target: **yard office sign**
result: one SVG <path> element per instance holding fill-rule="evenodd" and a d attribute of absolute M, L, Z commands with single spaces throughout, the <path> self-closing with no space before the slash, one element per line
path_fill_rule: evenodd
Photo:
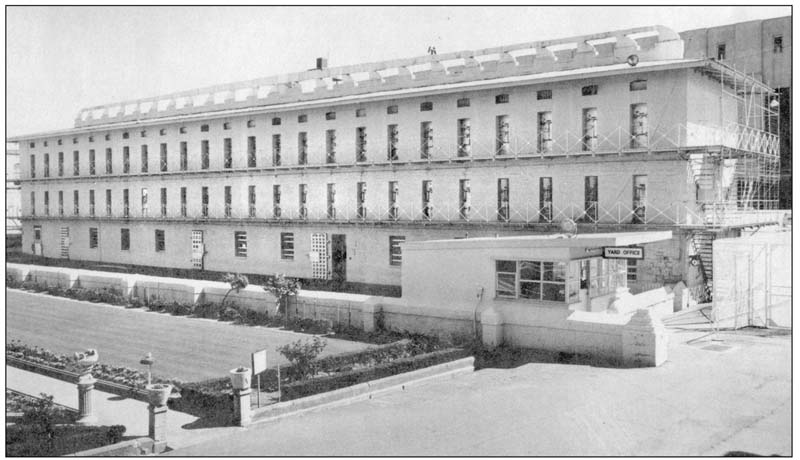
<path fill-rule="evenodd" d="M 610 259 L 633 259 L 644 260 L 644 247 L 638 246 L 610 247 L 603 247 L 603 258 Z"/>

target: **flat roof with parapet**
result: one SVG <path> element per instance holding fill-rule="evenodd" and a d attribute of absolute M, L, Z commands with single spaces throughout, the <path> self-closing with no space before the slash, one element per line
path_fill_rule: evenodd
<path fill-rule="evenodd" d="M 646 232 L 628 232 L 581 234 L 571 237 L 565 234 L 547 235 L 531 235 L 508 237 L 487 237 L 404 242 L 402 250 L 447 249 L 490 248 L 530 248 L 534 247 L 545 248 L 565 248 L 588 247 L 597 248 L 605 246 L 625 246 L 649 243 L 672 239 L 672 231 L 650 231 Z"/>

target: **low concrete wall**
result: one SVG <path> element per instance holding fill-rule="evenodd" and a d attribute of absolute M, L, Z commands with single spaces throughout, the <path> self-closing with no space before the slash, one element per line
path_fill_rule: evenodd
<path fill-rule="evenodd" d="M 29 272 L 29 279 L 41 284 L 49 286 L 59 286 L 65 288 L 71 288 L 75 287 L 78 277 L 77 270 L 71 269 L 65 269 L 54 267 L 33 266 Z"/>
<path fill-rule="evenodd" d="M 129 296 L 133 284 L 130 279 L 132 275 L 118 274 L 106 274 L 102 272 L 94 272 L 82 270 L 78 272 L 78 282 L 76 286 L 87 289 L 113 289 L 121 291 L 124 295 Z"/>
<path fill-rule="evenodd" d="M 15 281 L 22 282 L 26 280 L 29 274 L 30 270 L 30 266 L 24 265 L 10 264 L 6 264 L 6 276 L 12 277 Z"/>
<path fill-rule="evenodd" d="M 301 292 L 296 298 L 292 299 L 289 308 L 290 317 L 305 318 L 309 318 L 317 320 L 327 321 L 332 325 L 339 325 L 345 327 L 350 326 L 358 328 L 363 328 L 363 306 L 366 300 L 367 296 L 359 296 L 351 298 L 329 298 L 324 296 L 314 295 L 308 295 L 307 293 Z"/>
<path fill-rule="evenodd" d="M 269 311 L 271 314 L 275 307 L 275 297 L 260 286 L 248 286 L 246 288 L 231 292 L 227 297 L 226 304 L 234 304 L 241 307 L 260 312 Z M 217 282 L 207 282 L 202 287 L 202 295 L 198 301 L 220 304 L 230 289 L 230 287 L 227 283 Z"/>
<path fill-rule="evenodd" d="M 66 455 L 64 456 L 87 457 L 114 457 L 118 456 L 122 457 L 133 456 L 144 456 L 154 454 L 154 440 L 148 437 L 143 437 L 136 439 L 125 441 L 119 443 L 88 450 Z"/>
<path fill-rule="evenodd" d="M 147 302 L 156 300 L 164 302 L 173 302 L 193 304 L 197 302 L 202 292 L 202 287 L 190 280 L 180 281 L 181 280 L 162 279 L 151 277 L 146 278 L 142 277 L 137 280 L 132 293 L 132 297 L 137 297 Z"/>

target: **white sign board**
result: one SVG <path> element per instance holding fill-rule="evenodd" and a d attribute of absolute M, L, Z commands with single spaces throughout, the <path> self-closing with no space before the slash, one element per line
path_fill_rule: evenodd
<path fill-rule="evenodd" d="M 252 368 L 254 374 L 259 374 L 267 369 L 267 353 L 266 349 L 252 353 L 251 357 L 252 359 Z"/>
<path fill-rule="evenodd" d="M 607 259 L 637 259 L 641 260 L 644 259 L 644 247 L 603 247 L 603 257 Z"/>

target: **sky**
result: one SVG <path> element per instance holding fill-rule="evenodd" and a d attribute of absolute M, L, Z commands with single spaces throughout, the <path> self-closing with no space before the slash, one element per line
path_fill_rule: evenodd
<path fill-rule="evenodd" d="M 748 7 L 744 6 L 664 7 L 607 6 L 507 7 L 464 6 L 426 7 L 321 7 L 143 7 L 52 7 L 6 7 L 6 137 L 72 127 L 81 108 L 208 86 L 312 69 L 316 57 L 328 57 L 330 67 L 424 55 L 430 45 L 436 47 L 438 54 L 659 24 L 679 31 L 791 15 L 790 7 Z"/>

